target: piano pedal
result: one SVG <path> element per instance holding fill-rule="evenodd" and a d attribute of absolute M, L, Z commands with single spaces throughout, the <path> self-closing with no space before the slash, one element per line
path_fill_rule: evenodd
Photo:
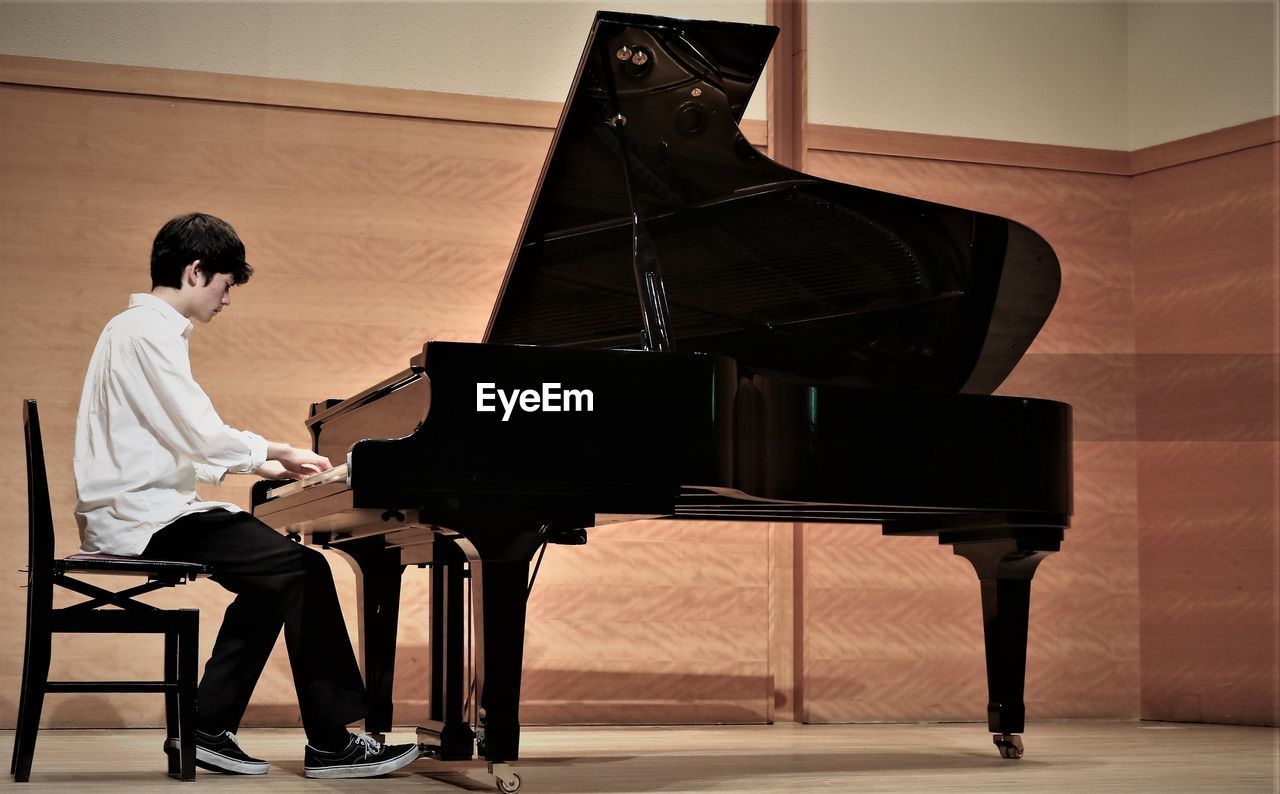
<path fill-rule="evenodd" d="M 1022 758 L 1024 753 L 1024 747 L 1020 736 L 1013 734 L 998 734 L 993 736 L 993 742 L 999 750 L 1002 758 L 1016 760 Z"/>
<path fill-rule="evenodd" d="M 475 758 L 476 735 L 465 721 L 445 723 L 430 720 L 426 725 L 418 727 L 416 738 L 422 755 L 441 761 L 469 761 Z"/>

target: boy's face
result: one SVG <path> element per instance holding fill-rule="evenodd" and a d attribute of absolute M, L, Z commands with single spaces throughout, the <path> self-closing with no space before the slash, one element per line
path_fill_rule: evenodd
<path fill-rule="evenodd" d="M 224 273 L 215 273 L 205 284 L 205 274 L 196 262 L 191 269 L 189 278 L 183 282 L 189 293 L 190 318 L 206 323 L 212 320 L 222 309 L 230 304 L 229 290 L 235 285 L 233 275 Z"/>

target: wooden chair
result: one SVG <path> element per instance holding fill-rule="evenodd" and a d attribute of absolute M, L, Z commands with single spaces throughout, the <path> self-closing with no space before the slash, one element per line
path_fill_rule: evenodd
<path fill-rule="evenodd" d="M 54 533 L 36 400 L 25 400 L 23 408 L 28 484 L 29 544 L 28 591 L 24 665 L 11 771 L 16 782 L 28 782 L 45 693 L 80 692 L 163 692 L 166 700 L 167 749 L 181 748 L 168 754 L 168 772 L 188 782 L 195 779 L 195 729 L 198 652 L 198 609 L 164 610 L 134 599 L 138 596 L 161 588 L 178 585 L 208 572 L 204 565 L 128 557 L 77 554 L 60 560 L 54 558 Z M 162 681 L 48 681 L 53 633 L 155 633 L 164 635 L 164 676 Z M 142 577 L 147 581 L 119 591 L 110 591 L 71 576 L 90 573 Z M 59 608 L 53 607 L 53 590 L 55 585 L 89 597 L 76 605 Z"/>

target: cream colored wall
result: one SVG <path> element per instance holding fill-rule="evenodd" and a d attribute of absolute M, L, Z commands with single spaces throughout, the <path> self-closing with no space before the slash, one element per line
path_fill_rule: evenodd
<path fill-rule="evenodd" d="M 1273 0 L 1250 2 L 1023 3 L 861 2 L 811 0 L 809 11 L 809 119 L 812 123 L 1122 150 L 1133 150 L 1278 114 L 1277 89 L 1277 3 Z"/>
<path fill-rule="evenodd" d="M 81 2 L 0 0 L 0 53 L 129 65 L 563 102 L 568 91 L 593 15 L 598 8 L 672 16 L 765 23 L 765 0 L 696 0 L 690 3 L 643 0 L 517 0 L 513 2 L 371 2 L 361 0 L 333 3 L 299 2 Z M 746 115 L 765 118 L 765 90 L 762 82 Z"/>
<path fill-rule="evenodd" d="M 1249 2 L 1137 3 L 1128 5 L 1129 95 L 1130 149 L 1136 149 L 1241 123 L 1280 114 L 1280 4 L 1273 0 Z"/>
<path fill-rule="evenodd" d="M 1277 114 L 1276 1 L 1165 3 L 864 2 L 860 0 L 808 0 L 809 122 L 824 124 L 1121 150 L 1131 150 Z M 8 54 L 562 102 L 598 0 L 516 0 L 509 2 L 191 2 L 62 2 L 58 0 L 0 0 L 0 52 Z M 764 23 L 765 0 L 621 0 L 602 4 L 615 10 Z M 762 120 L 766 105 L 763 83 L 746 115 Z"/>
<path fill-rule="evenodd" d="M 1119 3 L 994 3 L 834 2 L 818 0 L 809 6 L 809 119 L 811 123 L 1111 149 L 1127 149 L 1125 7 Z"/>

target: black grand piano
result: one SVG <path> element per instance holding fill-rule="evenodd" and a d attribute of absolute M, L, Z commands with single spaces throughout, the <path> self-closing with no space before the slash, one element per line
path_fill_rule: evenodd
<path fill-rule="evenodd" d="M 406 369 L 348 399 L 317 402 L 308 421 L 315 449 L 346 468 L 314 482 L 256 484 L 253 513 L 280 530 L 345 553 L 359 573 L 362 655 L 371 702 L 367 730 L 388 731 L 401 573 L 410 564 L 432 566 L 431 721 L 418 735 L 440 759 L 470 759 L 478 747 L 504 792 L 518 789 L 519 705 L 526 600 L 532 559 L 545 544 L 586 542 L 586 529 L 613 521 L 655 518 L 878 524 L 887 535 L 933 535 L 973 563 L 981 583 L 989 691 L 988 726 L 1003 757 L 1019 758 L 1030 581 L 1041 558 L 1059 549 L 1072 510 L 1071 409 L 1060 402 L 991 395 L 1024 353 L 1052 309 L 1061 279 L 1053 251 L 1035 232 L 1005 218 L 814 178 L 772 162 L 747 143 L 738 125 L 777 34 L 774 27 L 598 13 L 483 343 L 427 342 Z M 465 713 L 463 597 L 469 577 L 474 628 L 475 719 Z"/>

